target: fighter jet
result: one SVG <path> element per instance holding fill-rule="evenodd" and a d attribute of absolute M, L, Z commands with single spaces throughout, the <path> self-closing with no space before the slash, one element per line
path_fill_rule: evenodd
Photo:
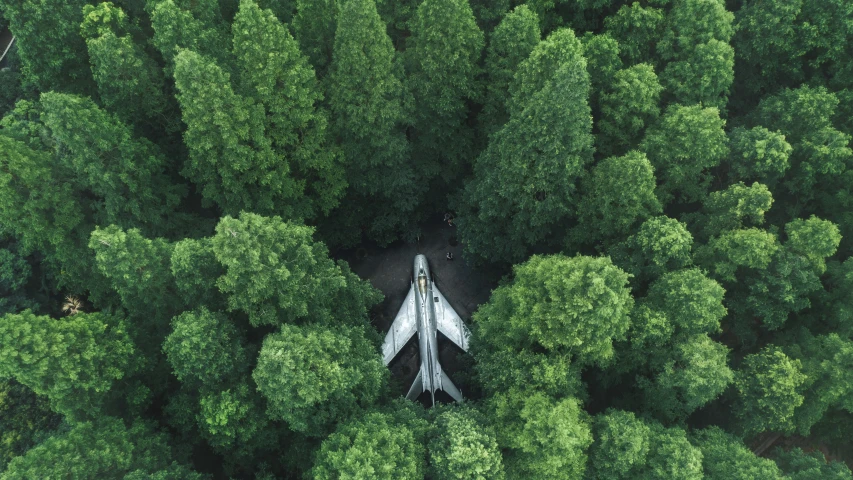
<path fill-rule="evenodd" d="M 424 391 L 430 390 L 433 406 L 435 402 L 435 390 L 445 390 L 455 401 L 462 401 L 463 397 L 457 388 L 443 371 L 438 359 L 437 330 L 466 352 L 467 351 L 470 332 L 461 319 L 435 285 L 431 277 L 427 260 L 424 255 L 417 255 L 414 260 L 413 279 L 410 290 L 391 327 L 385 338 L 382 348 L 385 366 L 389 364 L 414 334 L 418 333 L 421 366 L 418 374 L 406 396 L 409 400 L 414 400 Z"/>

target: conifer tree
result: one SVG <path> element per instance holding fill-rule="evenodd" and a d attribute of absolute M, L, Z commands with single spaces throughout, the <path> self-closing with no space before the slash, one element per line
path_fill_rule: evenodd
<path fill-rule="evenodd" d="M 266 113 L 264 127 L 275 153 L 289 164 L 291 174 L 305 192 L 294 208 L 302 216 L 309 218 L 328 213 L 337 204 L 346 186 L 341 154 L 330 142 L 327 115 L 317 106 L 323 97 L 313 71 L 306 58 L 302 55 L 296 42 L 284 26 L 267 10 L 261 10 L 253 0 L 243 0 L 232 26 L 234 38 L 234 53 L 240 69 L 240 81 L 246 94 L 263 105 Z"/>
<path fill-rule="evenodd" d="M 288 163 L 275 155 L 264 128 L 265 116 L 263 107 L 234 92 L 230 82 L 230 76 L 210 59 L 185 49 L 175 59 L 175 79 L 184 122 L 188 126 L 184 138 L 191 155 L 182 173 L 199 186 L 206 201 L 218 205 L 224 212 L 235 214 L 243 210 L 268 214 L 276 212 L 287 217 L 300 217 L 294 202 L 302 193 L 299 184 L 292 179 Z"/>
<path fill-rule="evenodd" d="M 333 235 L 340 241 L 351 243 L 358 240 L 358 234 L 363 227 L 370 237 L 386 243 L 408 228 L 414 208 L 419 202 L 423 183 L 416 183 L 414 167 L 409 159 L 411 153 L 404 131 L 407 114 L 405 93 L 401 80 L 401 65 L 395 60 L 395 53 L 373 0 L 347 0 L 342 4 L 335 38 L 334 57 L 329 73 L 327 90 L 332 116 L 333 131 L 339 140 L 346 159 L 346 175 L 350 188 L 341 208 L 333 218 L 339 233 Z"/>
<path fill-rule="evenodd" d="M 419 181 L 426 181 L 438 177 L 441 185 L 448 185 L 459 178 L 472 154 L 473 130 L 467 126 L 468 104 L 481 98 L 481 86 L 478 79 L 480 58 L 484 44 L 484 37 L 476 22 L 467 0 L 424 0 L 418 7 L 410 23 L 411 34 L 406 43 L 406 58 L 408 70 L 408 87 L 413 93 L 415 105 L 413 119 L 416 135 L 413 144 L 413 159 L 418 168 Z"/>

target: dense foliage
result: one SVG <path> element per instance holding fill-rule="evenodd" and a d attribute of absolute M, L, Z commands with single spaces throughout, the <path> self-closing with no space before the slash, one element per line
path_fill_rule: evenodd
<path fill-rule="evenodd" d="M 0 479 L 82 478 L 167 479 L 242 478 L 271 479 L 850 480 L 853 455 L 853 1 L 829 0 L 0 0 L 0 38 L 17 37 L 0 67 Z M 495 288 L 472 316 L 465 403 L 428 408 L 398 398 L 398 384 L 381 361 L 376 317 L 384 296 L 340 259 L 345 248 L 418 240 L 424 226 L 449 209 L 467 262 Z"/>

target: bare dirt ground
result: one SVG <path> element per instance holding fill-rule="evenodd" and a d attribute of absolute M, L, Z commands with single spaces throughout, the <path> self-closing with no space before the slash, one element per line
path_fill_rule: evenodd
<path fill-rule="evenodd" d="M 403 302 L 411 284 L 413 259 L 418 254 L 424 254 L 429 261 L 431 273 L 436 285 L 465 322 L 470 326 L 470 317 L 480 304 L 485 303 L 496 284 L 493 279 L 473 268 L 463 257 L 462 245 L 455 242 L 456 229 L 438 218 L 423 227 L 423 233 L 416 243 L 398 242 L 383 248 L 366 245 L 352 251 L 340 252 L 339 257 L 348 261 L 354 272 L 385 294 L 385 300 L 373 310 L 373 323 L 384 337 Z M 420 363 L 416 335 L 389 366 L 395 381 L 394 389 L 404 396 L 417 375 Z M 466 354 L 439 333 L 439 357 L 443 368 L 462 392 L 466 394 L 470 372 L 463 371 L 470 363 L 459 357 Z M 451 398 L 442 392 L 436 392 L 436 401 L 451 402 Z M 425 393 L 419 398 L 423 404 L 430 405 L 429 394 Z M 454 260 L 446 260 L 447 252 L 453 252 Z"/>

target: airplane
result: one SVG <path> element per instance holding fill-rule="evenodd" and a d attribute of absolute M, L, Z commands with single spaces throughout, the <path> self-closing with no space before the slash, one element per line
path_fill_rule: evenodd
<path fill-rule="evenodd" d="M 417 255 L 414 260 L 413 280 L 409 292 L 385 338 L 382 348 L 383 359 L 386 366 L 391 362 L 417 331 L 418 335 L 421 366 L 418 374 L 406 396 L 410 400 L 414 400 L 423 392 L 430 390 L 433 406 L 435 403 L 435 390 L 444 390 L 456 401 L 464 400 L 461 393 L 442 369 L 438 359 L 437 331 L 439 331 L 464 351 L 468 351 L 470 332 L 460 317 L 441 293 L 435 286 L 429 270 L 428 261 L 424 255 Z"/>

